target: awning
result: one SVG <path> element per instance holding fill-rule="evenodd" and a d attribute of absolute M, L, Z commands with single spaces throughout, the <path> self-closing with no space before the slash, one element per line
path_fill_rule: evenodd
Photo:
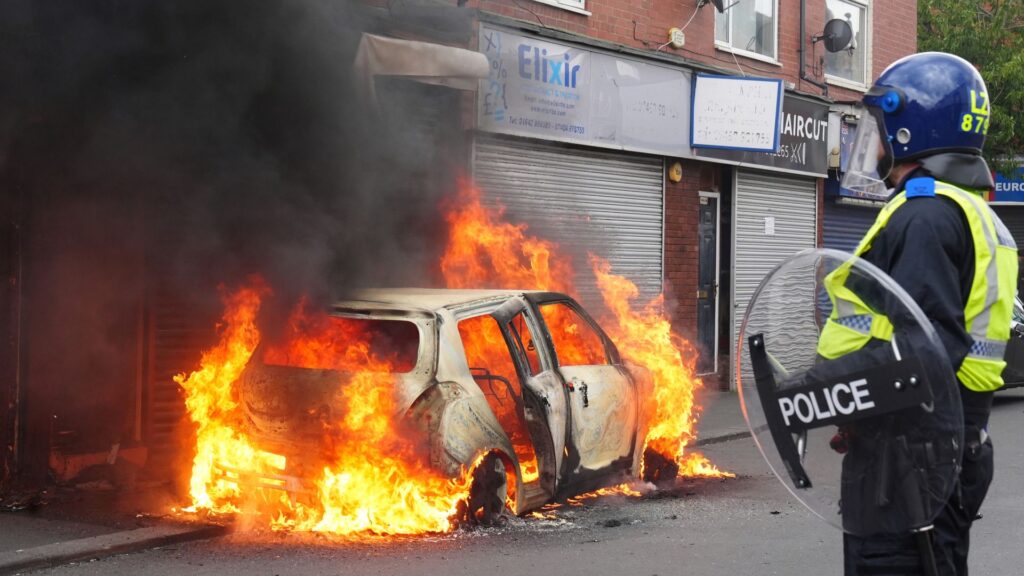
<path fill-rule="evenodd" d="M 488 76 L 489 66 L 487 58 L 481 53 L 465 49 L 424 42 L 404 40 L 367 34 L 363 34 L 353 66 L 364 78 L 367 94 L 371 99 L 375 99 L 374 78 L 378 76 L 399 76 L 430 84 L 441 85 L 464 90 L 476 90 L 478 80 Z"/>

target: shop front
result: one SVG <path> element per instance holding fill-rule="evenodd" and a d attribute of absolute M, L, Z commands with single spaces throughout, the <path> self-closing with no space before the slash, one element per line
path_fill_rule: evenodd
<path fill-rule="evenodd" d="M 729 344 L 730 354 L 735 354 L 736 339 L 747 305 L 761 281 L 776 265 L 795 253 L 818 245 L 818 226 L 819 182 L 827 175 L 828 133 L 829 113 L 826 104 L 789 94 L 782 96 L 778 119 L 778 139 L 775 152 L 764 152 L 724 146 L 694 148 L 697 156 L 713 162 L 721 162 L 733 165 L 732 191 L 731 310 L 727 321 L 731 327 Z M 695 115 L 701 111 L 695 106 Z"/>
<path fill-rule="evenodd" d="M 482 189 L 485 203 L 504 205 L 509 221 L 529 223 L 531 232 L 555 242 L 575 256 L 576 286 L 586 305 L 600 305 L 596 284 L 585 257 L 590 252 L 609 260 L 615 272 L 632 280 L 646 299 L 662 293 L 665 267 L 666 186 L 664 158 L 683 156 L 688 151 L 687 143 L 690 73 L 679 68 L 611 54 L 580 44 L 547 39 L 488 24 L 481 24 L 478 47 L 490 62 L 490 77 L 480 83 L 472 165 L 475 183 Z"/>

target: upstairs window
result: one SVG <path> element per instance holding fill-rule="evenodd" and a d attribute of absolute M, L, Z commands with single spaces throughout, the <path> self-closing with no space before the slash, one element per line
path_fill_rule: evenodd
<path fill-rule="evenodd" d="M 727 10 L 722 13 L 716 12 L 715 44 L 720 48 L 736 52 L 754 58 L 777 61 L 777 0 L 726 0 Z"/>
<path fill-rule="evenodd" d="M 574 11 L 585 12 L 586 8 L 586 0 L 535 0 L 533 1 L 554 6 L 568 9 Z"/>
<path fill-rule="evenodd" d="M 840 84 L 851 84 L 855 89 L 866 86 L 869 72 L 868 67 L 868 3 L 857 0 L 826 0 L 826 22 L 836 18 L 844 20 L 852 27 L 853 39 L 848 48 L 834 53 L 825 51 L 825 73 L 829 81 Z"/>

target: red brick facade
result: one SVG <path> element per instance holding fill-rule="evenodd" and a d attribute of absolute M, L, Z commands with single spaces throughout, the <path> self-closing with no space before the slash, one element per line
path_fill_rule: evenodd
<path fill-rule="evenodd" d="M 736 72 L 736 65 L 730 53 L 714 48 L 715 9 L 710 3 L 694 14 L 696 0 L 587 0 L 586 6 L 589 16 L 532 0 L 469 0 L 468 6 L 535 24 L 642 50 L 653 51 L 666 42 L 669 28 L 683 27 L 693 14 L 693 19 L 685 30 L 685 46 L 678 50 L 666 47 L 660 51 L 689 60 Z M 872 47 L 872 80 L 892 61 L 916 51 L 917 1 L 871 1 Z M 820 95 L 821 89 L 799 78 L 799 52 L 800 0 L 778 0 L 778 65 L 736 55 L 740 65 L 747 74 L 781 78 L 794 84 L 797 91 Z M 806 32 L 809 36 L 824 29 L 825 0 L 806 0 Z M 829 95 L 837 101 L 854 100 L 859 97 L 856 91 L 831 86 Z M 820 56 L 825 50 L 820 44 L 813 49 L 808 40 L 806 58 L 807 71 L 811 71 L 812 49 Z"/>
<path fill-rule="evenodd" d="M 672 298 L 671 308 L 675 327 L 680 334 L 691 339 L 696 337 L 697 311 L 693 303 L 698 287 L 698 218 L 699 192 L 719 192 L 721 187 L 718 181 L 720 167 L 713 164 L 689 160 L 681 160 L 683 177 L 679 183 L 673 183 L 666 177 L 665 183 L 664 264 L 664 282 L 667 296 Z M 666 170 L 673 163 L 667 162 Z"/>

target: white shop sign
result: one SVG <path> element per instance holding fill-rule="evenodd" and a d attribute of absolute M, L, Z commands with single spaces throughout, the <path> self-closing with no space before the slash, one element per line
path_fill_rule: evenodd
<path fill-rule="evenodd" d="M 603 147 L 678 156 L 691 156 L 689 141 L 689 110 L 691 79 L 689 72 L 680 69 L 607 54 L 574 45 L 525 36 L 486 26 L 480 26 L 480 51 L 487 57 L 490 67 L 489 77 L 481 81 L 478 102 L 478 128 L 485 131 L 571 142 Z"/>

